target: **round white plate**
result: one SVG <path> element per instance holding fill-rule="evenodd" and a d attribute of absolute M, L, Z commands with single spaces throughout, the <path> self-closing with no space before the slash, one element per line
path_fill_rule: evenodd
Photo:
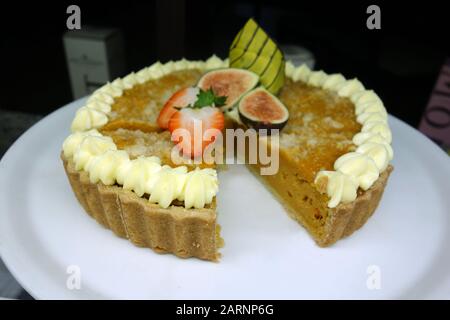
<path fill-rule="evenodd" d="M 393 131 L 395 156 L 393 163 L 395 168 L 379 207 L 374 215 L 360 231 L 329 248 L 318 248 L 302 227 L 288 217 L 281 206 L 261 184 L 241 165 L 230 166 L 229 170 L 220 174 L 219 221 L 226 244 L 219 264 L 195 259 L 179 259 L 174 256 L 157 254 L 149 249 L 137 248 L 127 241 L 117 237 L 85 214 L 73 195 L 59 158 L 62 142 L 69 133 L 69 127 L 75 111 L 84 101 L 79 100 L 51 114 L 27 131 L 6 153 L 0 164 L 0 253 L 9 269 L 28 292 L 36 298 L 114 298 L 185 299 L 230 299 L 369 298 L 450 298 L 450 193 L 450 158 L 423 135 L 392 116 L 390 122 Z"/>

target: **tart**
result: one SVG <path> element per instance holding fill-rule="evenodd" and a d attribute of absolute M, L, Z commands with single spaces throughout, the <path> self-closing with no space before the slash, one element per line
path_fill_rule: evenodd
<path fill-rule="evenodd" d="M 137 246 L 150 248 L 157 252 L 216 261 L 220 256 L 218 250 L 224 244 L 217 221 L 216 198 L 219 187 L 217 172 L 221 167 L 217 162 L 196 162 L 190 157 L 174 152 L 173 134 L 161 127 L 159 119 L 169 101 L 182 89 L 196 86 L 205 74 L 218 70 L 227 70 L 230 62 L 214 56 L 205 61 L 192 61 L 184 60 L 162 64 L 158 62 L 149 67 L 108 84 L 97 90 L 77 112 L 72 123 L 72 133 L 64 142 L 61 157 L 74 194 L 86 212 L 100 224 L 112 230 L 117 236 L 128 239 Z M 280 201 L 290 216 L 301 224 L 321 247 L 329 246 L 360 228 L 374 212 L 380 201 L 392 169 L 391 133 L 387 121 L 387 113 L 380 98 L 372 91 L 367 89 L 356 79 L 347 80 L 340 74 L 329 75 L 322 71 L 313 71 L 304 65 L 296 68 L 289 62 L 279 64 L 283 69 L 283 77 L 277 72 L 276 92 L 279 105 L 283 105 L 290 116 L 275 140 L 260 134 L 257 139 L 260 144 L 279 155 L 279 168 L 274 174 L 262 175 L 263 162 L 259 161 L 246 165 Z M 241 107 L 223 109 L 225 124 L 221 128 L 245 128 Z M 176 121 L 172 115 L 168 127 Z M 256 94 L 265 89 L 256 88 Z"/>

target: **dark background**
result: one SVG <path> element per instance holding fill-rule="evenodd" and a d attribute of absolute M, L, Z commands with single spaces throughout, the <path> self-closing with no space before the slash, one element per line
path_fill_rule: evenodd
<path fill-rule="evenodd" d="M 327 72 L 342 72 L 347 78 L 356 76 L 369 88 L 373 88 L 383 99 L 388 111 L 414 126 L 418 124 L 435 82 L 440 68 L 449 53 L 449 29 L 450 13 L 442 2 L 354 2 L 294 1 L 216 1 L 159 0 L 155 1 L 130 1 L 110 2 L 96 1 L 66 2 L 62 1 L 2 4 L 0 22 L 0 58 L 1 63 L 0 92 L 0 109 L 20 111 L 44 115 L 71 101 L 72 97 L 62 41 L 62 36 L 66 30 L 66 9 L 69 4 L 78 4 L 81 9 L 81 25 L 116 27 L 124 31 L 127 73 L 151 64 L 158 59 L 162 61 L 184 57 L 192 59 L 204 59 L 215 53 L 223 58 L 227 56 L 228 47 L 234 36 L 250 16 L 254 17 L 279 43 L 301 45 L 312 51 L 316 59 L 316 69 L 323 69 Z M 378 4 L 381 9 L 381 30 L 367 30 L 366 25 L 368 4 Z"/>

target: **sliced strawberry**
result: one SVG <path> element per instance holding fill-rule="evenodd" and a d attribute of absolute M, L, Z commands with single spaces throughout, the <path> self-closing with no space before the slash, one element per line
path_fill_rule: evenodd
<path fill-rule="evenodd" d="M 168 124 L 170 119 L 177 110 L 176 108 L 183 108 L 187 106 L 196 102 L 198 93 L 199 93 L 199 88 L 193 87 L 188 87 L 179 90 L 173 94 L 165 104 L 161 110 L 157 120 L 159 127 L 166 129 L 168 128 Z"/>
<path fill-rule="evenodd" d="M 212 107 L 193 108 L 189 107 L 174 113 L 169 122 L 168 128 L 172 135 L 172 139 L 182 151 L 183 155 L 195 158 L 200 156 L 203 154 L 203 150 L 210 144 L 215 141 L 218 134 L 220 134 L 224 127 L 224 115 L 218 108 Z"/>

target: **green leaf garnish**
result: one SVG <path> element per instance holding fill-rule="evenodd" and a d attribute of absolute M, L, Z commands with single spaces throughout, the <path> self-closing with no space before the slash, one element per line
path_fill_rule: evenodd
<path fill-rule="evenodd" d="M 219 96 L 215 95 L 215 94 L 211 87 L 210 89 L 206 90 L 199 89 L 199 92 L 197 96 L 197 101 L 193 104 L 195 105 L 190 105 L 187 107 L 196 108 L 200 108 L 210 106 L 220 107 L 226 104 L 226 102 L 227 96 Z"/>

